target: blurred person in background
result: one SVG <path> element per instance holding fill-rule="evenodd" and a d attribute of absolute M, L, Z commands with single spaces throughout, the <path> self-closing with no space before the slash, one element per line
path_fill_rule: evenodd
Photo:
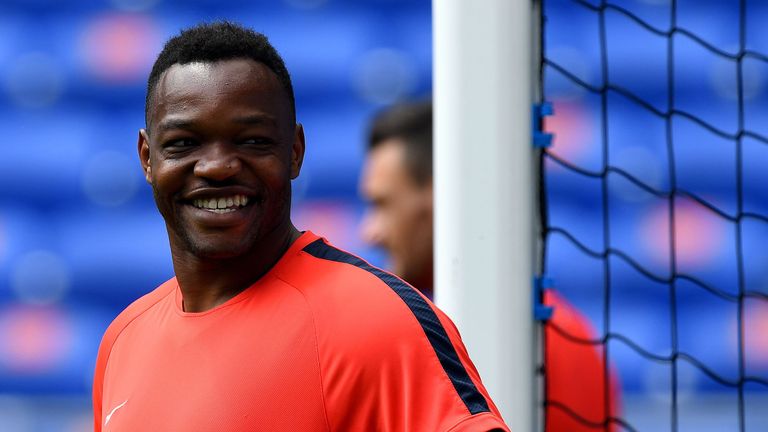
<path fill-rule="evenodd" d="M 398 278 L 373 267 L 309 231 L 299 232 L 291 221 L 291 181 L 299 176 L 305 153 L 304 131 L 297 121 L 291 78 L 280 56 L 264 36 L 230 22 L 198 25 L 169 40 L 156 60 L 147 84 L 146 128 L 139 131 L 138 148 L 140 163 L 167 228 L 175 276 L 125 309 L 107 329 L 99 349 L 93 391 L 95 431 L 321 431 L 471 431 L 508 430 L 484 388 L 453 325 L 428 299 Z"/>
<path fill-rule="evenodd" d="M 368 243 L 382 248 L 388 253 L 391 271 L 404 279 L 428 296 L 433 298 L 433 195 L 432 172 L 432 104 L 428 101 L 399 105 L 381 113 L 372 122 L 369 133 L 367 157 L 365 161 L 360 186 L 361 194 L 370 205 L 362 227 L 362 238 Z"/>
<path fill-rule="evenodd" d="M 384 249 L 389 255 L 391 271 L 413 285 L 431 298 L 434 294 L 433 225 L 433 176 L 432 172 L 433 114 L 431 101 L 415 101 L 398 104 L 382 111 L 374 117 L 370 125 L 367 146 L 367 154 L 360 181 L 361 195 L 370 205 L 362 223 L 361 234 L 366 242 Z M 546 290 L 544 303 L 554 308 L 553 316 L 545 327 L 544 338 L 545 359 L 544 363 L 547 403 L 546 414 L 546 427 L 548 432 L 586 432 L 595 430 L 595 424 L 601 424 L 606 419 L 605 374 L 602 353 L 591 344 L 579 343 L 563 335 L 584 340 L 595 340 L 594 332 L 588 319 L 553 290 Z M 611 401 L 611 416 L 618 416 L 619 393 L 612 378 Z"/>

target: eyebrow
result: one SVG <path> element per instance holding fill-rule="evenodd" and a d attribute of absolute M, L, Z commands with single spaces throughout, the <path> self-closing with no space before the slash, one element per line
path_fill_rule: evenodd
<path fill-rule="evenodd" d="M 260 125 L 264 124 L 272 126 L 277 126 L 277 120 L 272 116 L 264 114 L 254 114 L 235 118 L 233 121 L 240 124 L 247 125 Z M 167 119 L 160 122 L 157 127 L 159 132 L 164 132 L 177 129 L 188 130 L 193 129 L 195 122 L 184 119 L 175 119 Z"/>
<path fill-rule="evenodd" d="M 277 122 L 276 118 L 272 116 L 264 114 L 254 114 L 250 115 L 236 118 L 235 117 L 234 122 L 247 125 L 253 125 L 266 124 L 276 126 Z"/>
<path fill-rule="evenodd" d="M 193 122 L 187 120 L 179 119 L 168 119 L 163 121 L 159 123 L 157 127 L 159 132 L 163 132 L 171 130 L 179 129 L 183 129 L 187 130 L 192 128 Z"/>

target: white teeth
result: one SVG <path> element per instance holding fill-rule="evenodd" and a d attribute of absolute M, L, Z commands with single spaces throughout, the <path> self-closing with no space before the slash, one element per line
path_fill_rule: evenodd
<path fill-rule="evenodd" d="M 239 207 L 244 207 L 248 202 L 248 197 L 241 195 L 236 195 L 234 196 L 221 198 L 199 199 L 192 200 L 195 207 L 204 209 L 218 213 L 226 213 L 234 211 Z"/>

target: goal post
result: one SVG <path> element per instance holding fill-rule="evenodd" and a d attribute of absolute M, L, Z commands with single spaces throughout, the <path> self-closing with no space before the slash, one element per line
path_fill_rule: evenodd
<path fill-rule="evenodd" d="M 535 267 L 536 234 L 535 225 L 535 156 L 532 144 L 531 104 L 534 96 L 533 25 L 533 6 L 530 0 L 434 0 L 433 4 L 434 106 L 435 282 L 437 303 L 455 322 L 488 390 L 511 429 L 516 432 L 535 431 L 539 397 L 536 384 L 536 327 L 533 317 L 533 279 Z"/>

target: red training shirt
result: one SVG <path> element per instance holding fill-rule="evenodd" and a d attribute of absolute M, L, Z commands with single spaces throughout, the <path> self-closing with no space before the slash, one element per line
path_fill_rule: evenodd
<path fill-rule="evenodd" d="M 618 425 L 614 422 L 610 423 L 608 429 L 601 427 L 608 417 L 618 418 L 621 400 L 617 378 L 611 369 L 607 369 L 603 359 L 602 346 L 583 342 L 596 340 L 595 332 L 587 318 L 555 291 L 547 290 L 544 294 L 544 303 L 554 307 L 553 316 L 544 326 L 545 390 L 547 400 L 545 426 L 545 432 L 575 432 L 618 431 Z"/>
<path fill-rule="evenodd" d="M 508 431 L 482 384 L 453 323 L 419 292 L 396 277 L 371 266 L 358 257 L 335 248 L 308 231 L 295 242 L 271 270 L 250 287 L 218 307 L 199 313 L 184 313 L 181 293 L 175 277 L 132 304 L 115 319 L 104 335 L 98 354 L 93 391 L 95 432 L 176 431 L 485 431 L 497 428 Z"/>

